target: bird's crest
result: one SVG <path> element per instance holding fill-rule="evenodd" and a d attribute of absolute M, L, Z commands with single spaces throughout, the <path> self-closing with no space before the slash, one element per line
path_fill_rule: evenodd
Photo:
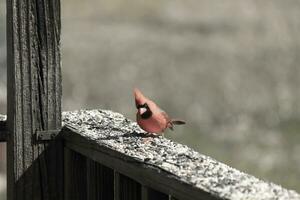
<path fill-rule="evenodd" d="M 138 105 L 144 105 L 142 104 L 146 103 L 147 98 L 143 95 L 139 89 L 135 88 L 134 90 L 134 94 L 136 107 L 138 107 Z"/>

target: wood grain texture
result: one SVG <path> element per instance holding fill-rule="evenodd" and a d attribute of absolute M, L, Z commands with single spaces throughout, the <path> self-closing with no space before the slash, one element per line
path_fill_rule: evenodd
<path fill-rule="evenodd" d="M 7 129 L 9 133 L 7 140 L 7 151 L 8 165 L 7 169 L 8 183 L 8 200 L 35 199 L 63 199 L 62 160 L 62 146 L 59 142 L 43 143 L 36 143 L 33 136 L 37 130 L 42 130 L 57 129 L 61 128 L 61 77 L 60 54 L 60 0 L 7 0 L 7 63 L 8 67 L 7 72 L 7 101 L 8 107 L 7 112 Z"/>

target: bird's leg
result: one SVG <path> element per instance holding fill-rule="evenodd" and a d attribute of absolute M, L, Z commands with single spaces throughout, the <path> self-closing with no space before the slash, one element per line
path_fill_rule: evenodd
<path fill-rule="evenodd" d="M 147 143 L 152 142 L 155 137 L 158 137 L 158 134 L 154 133 L 148 133 L 144 136 L 147 136 L 142 139 L 143 143 Z"/>
<path fill-rule="evenodd" d="M 146 144 L 149 143 L 153 141 L 153 138 L 151 137 L 145 137 L 147 138 L 143 138 L 142 141 L 145 145 Z"/>

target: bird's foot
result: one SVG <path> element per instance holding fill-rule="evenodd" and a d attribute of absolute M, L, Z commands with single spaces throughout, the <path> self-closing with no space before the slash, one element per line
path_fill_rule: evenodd
<path fill-rule="evenodd" d="M 154 138 L 156 138 L 160 136 L 156 133 L 146 133 L 143 138 L 142 140 L 144 144 L 145 142 L 146 144 L 152 142 Z"/>
<path fill-rule="evenodd" d="M 143 138 L 142 141 L 144 144 L 148 144 L 152 142 L 153 141 L 153 137 L 145 137 L 147 138 Z"/>

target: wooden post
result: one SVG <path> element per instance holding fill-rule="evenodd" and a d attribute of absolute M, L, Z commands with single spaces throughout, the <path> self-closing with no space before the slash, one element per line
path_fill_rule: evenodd
<path fill-rule="evenodd" d="M 60 43 L 60 0 L 7 0 L 7 85 L 7 102 L 8 106 L 7 111 L 7 127 L 8 131 L 7 146 L 7 186 L 8 200 L 36 200 L 53 199 L 58 200 L 63 199 L 63 152 L 62 145 L 58 142 L 54 141 L 50 142 L 37 142 L 34 138 L 36 131 L 45 130 L 53 130 L 61 128 L 61 90 Z"/>

